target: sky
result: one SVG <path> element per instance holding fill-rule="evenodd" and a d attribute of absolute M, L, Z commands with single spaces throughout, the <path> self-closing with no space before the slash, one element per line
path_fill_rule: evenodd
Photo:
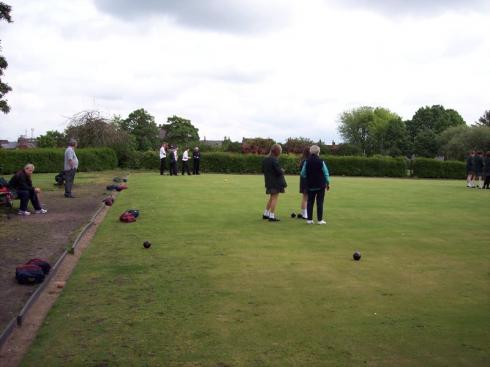
<path fill-rule="evenodd" d="M 457 110 L 469 125 L 475 122 L 490 106 L 490 0 L 411 0 L 173 0 L 2 0 L 12 6 L 12 23 L 0 22 L 1 52 L 10 64 L 3 78 L 14 90 L 6 95 L 11 107 L 10 114 L 0 114 L 0 139 L 16 140 L 20 134 L 37 137 L 49 130 L 64 130 L 72 116 L 81 111 L 98 110 L 108 119 L 117 114 L 125 118 L 132 111 L 143 108 L 154 116 L 157 124 L 166 123 L 168 117 L 175 115 L 188 119 L 198 128 L 201 139 L 220 140 L 225 136 L 240 141 L 244 137 L 269 137 L 282 143 L 289 137 L 303 137 L 328 142 L 342 140 L 338 132 L 340 114 L 361 106 L 384 107 L 409 120 L 420 107 L 438 104 Z"/>

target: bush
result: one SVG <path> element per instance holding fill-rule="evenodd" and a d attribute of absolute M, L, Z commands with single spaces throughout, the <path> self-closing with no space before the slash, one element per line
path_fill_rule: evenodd
<path fill-rule="evenodd" d="M 331 175 L 360 176 L 376 176 L 399 177 L 406 177 L 407 168 L 404 158 L 381 157 L 377 158 L 353 157 L 321 157 L 326 160 Z M 265 155 L 246 155 L 226 153 L 207 153 L 202 155 L 201 167 L 203 172 L 226 173 L 254 173 L 258 174 L 262 173 L 262 161 Z M 292 155 L 283 154 L 280 158 L 280 164 L 285 170 L 286 174 L 299 174 L 300 155 Z"/>
<path fill-rule="evenodd" d="M 413 161 L 413 176 L 421 178 L 447 178 L 460 179 L 465 178 L 466 172 L 466 167 L 465 163 L 457 161 L 441 161 L 433 159 L 427 158 L 418 158 Z"/>
<path fill-rule="evenodd" d="M 326 158 L 327 163 L 331 175 L 353 176 L 384 177 L 407 177 L 407 166 L 404 158 L 380 157 L 371 157 L 345 156 L 331 156 Z"/>
<path fill-rule="evenodd" d="M 40 149 L 4 150 L 0 150 L 0 173 L 5 174 L 13 173 L 21 169 L 28 163 L 34 164 L 36 172 L 40 173 L 47 172 L 58 172 L 63 170 L 64 158 L 64 149 L 56 148 L 38 148 Z M 106 148 L 87 148 L 75 150 L 80 163 L 79 170 L 84 171 L 95 171 L 113 169 L 117 167 L 118 161 L 115 153 L 112 149 Z"/>

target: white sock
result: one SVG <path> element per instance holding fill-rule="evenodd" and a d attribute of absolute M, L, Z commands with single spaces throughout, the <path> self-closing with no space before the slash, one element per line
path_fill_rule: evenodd
<path fill-rule="evenodd" d="M 264 216 L 265 216 L 269 217 L 270 213 L 269 210 L 265 209 L 264 212 Z"/>
<path fill-rule="evenodd" d="M 302 211 L 302 215 L 303 217 L 307 217 L 307 209 L 303 209 Z"/>
<path fill-rule="evenodd" d="M 274 219 L 275 218 L 275 214 L 274 213 L 270 213 L 269 215 L 269 219 L 270 218 Z"/>

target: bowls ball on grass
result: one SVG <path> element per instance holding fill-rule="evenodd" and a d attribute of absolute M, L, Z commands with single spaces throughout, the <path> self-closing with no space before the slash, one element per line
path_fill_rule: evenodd
<path fill-rule="evenodd" d="M 151 247 L 151 243 L 148 241 L 144 241 L 143 246 L 146 250 L 147 249 Z"/>
<path fill-rule="evenodd" d="M 355 261 L 359 261 L 361 259 L 361 255 L 360 251 L 355 251 L 353 254 L 353 258 Z"/>
<path fill-rule="evenodd" d="M 291 212 L 291 218 L 295 218 L 296 216 L 297 215 L 293 212 L 292 214 Z"/>

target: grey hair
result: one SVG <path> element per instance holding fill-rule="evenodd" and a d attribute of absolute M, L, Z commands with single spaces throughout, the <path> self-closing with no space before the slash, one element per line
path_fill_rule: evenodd
<path fill-rule="evenodd" d="M 317 145 L 312 145 L 310 148 L 310 154 L 312 154 L 319 155 L 320 151 L 320 147 Z"/>
<path fill-rule="evenodd" d="M 75 146 L 77 143 L 78 142 L 74 139 L 72 137 L 69 141 L 68 145 L 71 146 Z"/>
<path fill-rule="evenodd" d="M 34 171 L 35 167 L 32 163 L 27 163 L 24 167 L 24 169 L 32 168 Z"/>

